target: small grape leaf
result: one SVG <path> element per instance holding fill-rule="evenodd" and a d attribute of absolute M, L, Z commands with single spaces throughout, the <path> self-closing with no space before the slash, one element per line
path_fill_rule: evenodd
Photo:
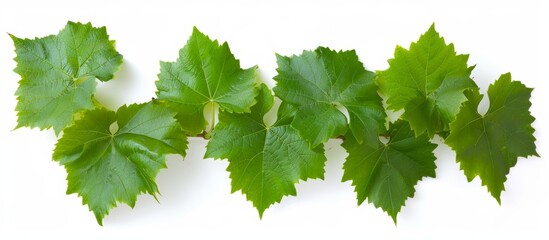
<path fill-rule="evenodd" d="M 222 111 L 241 113 L 250 111 L 250 107 L 255 103 L 254 98 L 256 94 L 255 81 L 257 66 L 246 69 L 241 69 L 239 61 L 232 54 L 227 43 L 219 45 L 217 40 L 213 41 L 207 36 L 202 33 L 195 27 L 191 36 L 184 47 L 179 51 L 179 57 L 176 62 L 160 62 L 161 68 L 158 81 L 156 82 L 158 99 L 167 102 L 170 107 L 178 113 L 177 118 L 183 128 L 191 135 L 199 134 L 206 128 L 207 122 L 204 116 L 204 108 L 208 105 L 217 103 Z"/>
<path fill-rule="evenodd" d="M 427 131 L 428 136 L 432 138 L 437 133 L 442 133 L 449 130 L 448 124 L 454 120 L 462 102 L 466 101 L 464 90 L 478 88 L 469 75 L 474 67 L 467 67 L 468 55 L 456 55 L 453 44 L 447 45 L 444 40 L 435 29 L 434 23 L 426 33 L 421 36 L 417 42 L 410 45 L 410 51 L 399 46 L 395 48 L 394 59 L 388 60 L 390 67 L 386 70 L 379 73 L 378 82 L 381 92 L 387 96 L 388 109 L 395 110 L 405 109 L 402 118 L 408 121 L 417 136 Z"/>
<path fill-rule="evenodd" d="M 257 103 L 251 108 L 251 112 L 241 114 L 221 112 L 219 116 L 220 121 L 212 133 L 212 137 L 207 146 L 206 158 L 228 159 L 229 163 L 228 169 L 232 183 L 232 192 L 242 191 L 258 210 L 260 217 L 269 206 L 281 200 L 283 196 L 289 195 L 296 196 L 296 190 L 294 184 L 301 180 L 312 178 L 323 178 L 325 158 L 323 148 L 320 146 L 311 150 L 307 141 L 301 137 L 297 131 L 283 120 L 290 116 L 292 111 L 278 111 L 290 114 L 280 114 L 282 121 L 277 121 L 273 126 L 266 126 L 263 120 L 264 115 L 273 107 L 273 97 L 269 89 L 262 83 L 257 99 Z"/>
<path fill-rule="evenodd" d="M 384 144 L 378 139 L 374 147 L 366 142 L 360 144 L 351 136 L 346 136 L 342 145 L 349 154 L 344 164 L 344 173 L 342 181 L 347 181 L 351 180 L 356 192 L 359 206 L 367 197 L 369 203 L 373 203 L 375 207 L 380 207 L 392 217 L 395 224 L 398 213 L 405 204 L 406 199 L 414 196 L 415 186 L 423 177 L 435 177 L 435 158 L 433 151 L 437 145 L 429 142 L 429 138 L 424 134 L 416 137 L 414 133 L 410 128 L 409 123 L 403 120 L 398 120 L 394 123 L 391 123 L 388 132 L 390 139 L 388 143 Z"/>
<path fill-rule="evenodd" d="M 379 133 L 385 131 L 385 119 L 386 115 L 374 81 L 375 76 L 373 72 L 367 71 L 359 60 L 354 50 L 337 52 L 326 48 L 320 47 L 313 51 L 304 51 L 301 55 L 288 57 L 277 55 L 278 75 L 273 78 L 278 83 L 274 89 L 275 94 L 284 101 L 296 106 L 298 110 L 295 115 L 292 124 L 314 147 L 333 137 L 344 134 L 347 130 L 347 120 L 344 114 L 337 107 L 344 106 L 349 113 L 349 127 L 357 141 L 361 143 L 365 139 L 371 142 L 378 138 Z"/>
<path fill-rule="evenodd" d="M 47 129 L 52 127 L 57 134 L 65 127 L 71 124 L 76 113 L 84 110 L 93 108 L 92 98 L 97 84 L 95 80 L 107 81 L 113 78 L 113 74 L 118 68 L 122 62 L 122 56 L 114 49 L 114 41 L 110 40 L 105 27 L 95 28 L 89 23 L 87 24 L 68 22 L 64 29 L 60 31 L 58 35 L 51 35 L 43 38 L 23 39 L 10 35 L 14 43 L 15 47 L 17 67 L 13 70 L 21 76 L 18 89 L 16 93 L 18 101 L 16 108 L 18 112 L 18 123 L 17 128 L 24 126 L 34 128 Z"/>
<path fill-rule="evenodd" d="M 508 73 L 503 75 L 488 88 L 488 94 L 490 106 L 486 114 L 482 115 L 477 112 L 479 104 L 483 97 L 478 91 L 466 91 L 468 101 L 464 102 L 455 121 L 450 124 L 450 134 L 445 141 L 456 153 L 457 161 L 467 177 L 468 181 L 472 181 L 476 176 L 480 177 L 482 185 L 486 185 L 492 196 L 500 203 L 501 192 L 505 190 L 504 183 L 510 170 L 516 163 L 518 157 L 539 156 L 536 151 L 534 129 L 531 125 L 535 119 L 530 113 L 529 109 L 531 105 L 529 100 L 532 90 L 518 81 L 512 81 L 511 75 Z"/>
<path fill-rule="evenodd" d="M 126 203 L 133 208 L 138 194 L 147 193 L 155 196 L 158 191 L 155 178 L 160 169 L 166 167 L 165 154 L 179 154 L 184 156 L 187 145 L 186 137 L 176 120 L 172 111 L 155 103 L 146 103 L 123 106 L 116 112 L 103 109 L 96 109 L 86 112 L 81 120 L 77 120 L 75 124 L 65 129 L 63 136 L 58 142 L 54 151 L 53 159 L 66 167 L 68 184 L 67 194 L 77 193 L 94 213 L 99 224 L 102 225 L 102 220 L 118 202 Z M 119 130 L 111 129 L 113 123 L 117 124 Z"/>

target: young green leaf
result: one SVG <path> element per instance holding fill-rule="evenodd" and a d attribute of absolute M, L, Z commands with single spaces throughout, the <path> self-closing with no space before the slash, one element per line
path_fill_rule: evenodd
<path fill-rule="evenodd" d="M 311 150 L 306 140 L 301 137 L 295 129 L 283 121 L 278 121 L 272 126 L 266 126 L 263 120 L 264 115 L 273 107 L 273 97 L 269 89 L 262 83 L 257 99 L 257 103 L 251 108 L 251 112 L 242 114 L 223 112 L 219 115 L 220 121 L 212 133 L 212 137 L 207 146 L 205 157 L 218 159 L 225 158 L 229 161 L 228 171 L 232 180 L 232 192 L 242 191 L 258 210 L 260 217 L 267 208 L 276 202 L 280 202 L 283 196 L 290 195 L 296 195 L 296 190 L 294 184 L 301 180 L 312 178 L 323 178 L 325 158 L 323 148 L 320 146 Z"/>
<path fill-rule="evenodd" d="M 17 67 L 13 70 L 21 76 L 18 89 L 16 93 L 18 101 L 16 109 L 18 113 L 18 127 L 37 127 L 41 129 L 53 128 L 57 134 L 65 127 L 71 124 L 76 113 L 94 107 L 92 97 L 95 91 L 96 79 L 103 81 L 111 80 L 114 73 L 122 62 L 122 56 L 114 49 L 114 41 L 110 40 L 105 27 L 99 28 L 92 27 L 91 23 L 87 24 L 68 22 L 65 28 L 56 35 L 32 39 L 23 39 L 10 35 L 15 45 Z"/>
<path fill-rule="evenodd" d="M 94 213 L 99 224 L 112 207 L 116 206 L 118 201 L 134 207 L 137 195 L 141 193 L 147 193 L 154 196 L 158 191 L 155 181 L 156 176 L 160 169 L 166 167 L 164 155 L 169 154 L 179 154 L 184 156 L 187 144 L 186 137 L 174 117 L 174 113 L 164 107 L 154 103 L 126 105 L 121 107 L 116 113 L 105 109 L 97 109 L 86 112 L 81 120 L 76 121 L 74 125 L 65 129 L 64 134 L 58 142 L 54 151 L 53 159 L 66 167 L 68 184 L 67 194 L 77 193 Z M 115 131 L 111 126 L 117 125 L 119 130 Z"/>
<path fill-rule="evenodd" d="M 530 113 L 529 109 L 531 105 L 530 100 L 532 89 L 517 81 L 513 81 L 509 73 L 503 75 L 489 87 L 488 92 L 490 103 L 489 109 L 485 115 L 478 114 L 477 108 L 483 96 L 476 91 L 465 92 L 468 99 L 462 106 L 455 121 L 450 124 L 450 134 L 445 141 L 456 153 L 457 159 L 468 180 L 471 181 L 477 176 L 481 177 L 482 185 L 486 185 L 492 196 L 500 203 L 500 195 L 504 188 L 506 176 L 517 161 L 517 157 L 538 156 L 535 145 L 534 129 L 531 125 L 535 119 Z"/>
<path fill-rule="evenodd" d="M 161 68 L 156 85 L 158 89 L 157 95 L 159 100 L 165 101 L 178 113 L 177 117 L 183 129 L 193 136 L 206 129 L 207 122 L 204 116 L 204 110 L 206 106 L 214 107 L 214 103 L 219 105 L 220 109 L 224 111 L 240 113 L 250 111 L 250 107 L 254 104 L 254 98 L 257 93 L 255 87 L 256 66 L 246 69 L 241 69 L 239 61 L 233 56 L 226 42 L 221 45 L 216 41 L 211 40 L 195 27 L 191 36 L 184 47 L 179 51 L 179 57 L 176 62 L 160 62 Z M 212 118 L 210 125 L 214 124 Z"/>
<path fill-rule="evenodd" d="M 376 207 L 380 207 L 390 215 L 396 224 L 397 215 L 407 198 L 414 196 L 415 186 L 423 177 L 435 177 L 435 158 L 433 151 L 437 145 L 429 142 L 429 138 L 424 134 L 417 137 L 410 128 L 409 123 L 403 120 L 398 120 L 391 124 L 388 132 L 390 139 L 386 145 L 378 139 L 374 147 L 366 142 L 360 144 L 351 136 L 346 137 L 342 145 L 349 154 L 344 164 L 344 173 L 342 181 L 347 181 L 351 180 L 356 192 L 359 206 L 366 199 Z"/>
<path fill-rule="evenodd" d="M 374 82 L 375 74 L 365 69 L 359 60 L 354 50 L 337 52 L 326 48 L 319 47 L 314 51 L 305 51 L 299 56 L 286 57 L 277 55 L 278 75 L 273 78 L 278 83 L 274 89 L 275 94 L 285 102 L 295 105 L 298 109 L 292 124 L 314 147 L 333 137 L 344 134 L 347 130 L 347 120 L 344 114 L 338 109 L 338 105 L 345 107 L 349 115 L 349 127 L 357 141 L 361 143 L 365 140 L 372 142 L 377 139 L 379 133 L 385 131 L 385 111 L 382 105 L 381 99 L 377 93 L 377 87 Z"/>
<path fill-rule="evenodd" d="M 387 96 L 388 108 L 394 110 L 405 109 L 402 118 L 409 122 L 416 135 L 426 132 L 431 139 L 436 134 L 450 130 L 448 124 L 454 120 L 462 102 L 466 100 L 464 90 L 478 88 L 469 76 L 473 68 L 467 66 L 468 55 L 456 55 L 453 44 L 446 45 L 444 38 L 440 37 L 433 24 L 426 33 L 422 35 L 418 41 L 410 45 L 410 51 L 399 46 L 395 48 L 394 59 L 389 60 L 390 67 L 386 70 L 379 73 L 378 84 L 382 93 Z"/>

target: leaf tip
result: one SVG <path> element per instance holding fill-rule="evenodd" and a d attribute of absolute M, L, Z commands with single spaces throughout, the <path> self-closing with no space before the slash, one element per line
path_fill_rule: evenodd
<path fill-rule="evenodd" d="M 194 36 L 198 36 L 205 37 L 206 35 L 199 30 L 196 26 L 193 26 L 192 34 L 191 37 Z"/>
<path fill-rule="evenodd" d="M 361 204 L 365 201 L 366 197 L 362 197 L 358 196 L 358 188 L 355 187 L 355 192 L 357 192 L 357 206 L 361 206 Z M 354 182 L 353 181 L 352 185 L 356 186 Z M 348 179 L 351 180 L 353 179 Z"/>
<path fill-rule="evenodd" d="M 16 43 L 20 41 L 21 39 L 16 36 L 12 34 L 7 32 L 6 34 L 11 38 L 14 43 Z"/>
<path fill-rule="evenodd" d="M 11 130 L 12 132 L 17 130 L 22 127 L 23 127 L 25 126 L 18 121 L 17 125 Z"/>
<path fill-rule="evenodd" d="M 96 218 L 97 223 L 101 226 L 103 226 L 103 222 L 102 222 L 104 215 L 102 213 L 98 212 L 95 212 L 94 210 L 94 214 Z"/>
<path fill-rule="evenodd" d="M 155 194 L 154 192 L 152 193 L 151 194 L 157 203 L 160 204 L 160 202 L 158 198 L 157 194 L 160 195 L 161 195 L 160 192 L 156 192 Z M 133 210 L 133 205 L 132 208 Z"/>
<path fill-rule="evenodd" d="M 476 68 L 476 64 L 473 65 L 469 67 L 468 68 L 467 70 L 470 75 L 475 68 Z M 463 56 L 466 56 L 468 62 L 468 60 L 470 55 L 468 54 L 463 54 Z"/>
<path fill-rule="evenodd" d="M 257 208 L 259 216 L 259 219 L 262 220 L 263 214 L 265 210 L 266 209 L 261 208 Z"/>
<path fill-rule="evenodd" d="M 497 204 L 501 206 L 501 191 L 497 191 L 499 192 L 492 192 L 492 195 L 494 198 L 499 203 Z"/>
<path fill-rule="evenodd" d="M 395 226 L 397 226 L 397 214 L 390 214 L 392 219 Z"/>
<path fill-rule="evenodd" d="M 493 198 L 497 201 L 498 205 L 502 206 L 501 205 L 501 194 L 502 190 L 503 190 L 505 189 L 499 190 L 495 190 L 488 188 L 490 189 L 488 189 Z"/>
<path fill-rule="evenodd" d="M 284 63 L 289 62 L 289 58 L 285 56 L 278 53 L 275 53 L 276 61 L 278 65 L 278 67 L 279 69 L 281 64 L 282 65 Z"/>
<path fill-rule="evenodd" d="M 434 34 L 438 35 L 438 33 L 435 26 L 435 22 L 433 22 L 430 26 L 428 30 L 427 29 L 427 34 Z"/>

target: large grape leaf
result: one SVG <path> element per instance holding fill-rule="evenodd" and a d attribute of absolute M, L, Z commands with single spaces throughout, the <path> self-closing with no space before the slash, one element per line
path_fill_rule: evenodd
<path fill-rule="evenodd" d="M 93 108 L 92 97 L 95 91 L 96 79 L 106 81 L 113 78 L 113 74 L 122 62 L 122 56 L 114 49 L 114 41 L 110 40 L 105 27 L 95 28 L 89 23 L 87 24 L 68 22 L 64 29 L 57 34 L 41 38 L 29 39 L 23 39 L 10 35 L 14 43 L 15 47 L 17 67 L 13 70 L 21 76 L 18 89 L 16 93 L 18 101 L 16 108 L 18 112 L 18 128 L 24 126 L 45 129 L 52 127 L 58 133 L 73 121 L 75 114 L 83 110 Z"/>
<path fill-rule="evenodd" d="M 499 202 L 501 193 L 504 189 L 504 183 L 510 170 L 517 162 L 517 157 L 538 156 L 535 144 L 534 130 L 531 125 L 535 119 L 530 113 L 529 109 L 531 105 L 529 100 L 532 90 L 518 81 L 513 81 L 509 73 L 503 75 L 489 87 L 488 92 L 490 106 L 486 114 L 480 115 L 477 110 L 483 96 L 476 91 L 469 91 L 465 93 L 469 101 L 464 102 L 454 122 L 450 124 L 450 134 L 445 141 L 456 153 L 457 159 L 468 180 L 471 181 L 477 176 L 481 177 L 482 185 L 486 185 L 492 196 Z"/>
<path fill-rule="evenodd" d="M 287 119 L 291 117 L 292 111 L 283 110 L 279 112 L 279 119 L 273 126 L 267 126 L 263 120 L 264 115 L 273 107 L 273 97 L 270 91 L 265 85 L 261 85 L 257 100 L 257 104 L 252 107 L 250 113 L 237 114 L 235 113 L 221 112 L 219 116 L 220 121 L 212 133 L 212 137 L 207 146 L 206 158 L 228 159 L 229 163 L 228 169 L 232 182 L 232 192 L 242 191 L 258 210 L 260 217 L 269 206 L 281 200 L 284 195 L 296 195 L 295 183 L 310 178 L 323 178 L 324 172 L 324 164 L 326 160 L 322 146 L 310 150 L 308 142 L 299 135 L 297 131 L 289 125 Z"/>
<path fill-rule="evenodd" d="M 314 147 L 332 137 L 345 134 L 347 130 L 347 120 L 344 114 L 339 110 L 338 105 L 347 109 L 349 117 L 349 127 L 357 141 L 361 143 L 365 139 L 372 143 L 378 138 L 378 134 L 386 129 L 384 124 L 386 115 L 374 81 L 375 74 L 365 69 L 354 51 L 334 51 L 327 48 L 320 47 L 313 51 L 304 51 L 301 55 L 288 57 L 277 55 L 278 75 L 273 78 L 278 83 L 274 89 L 275 94 L 285 102 L 295 105 L 298 109 L 292 124 Z"/>
<path fill-rule="evenodd" d="M 255 79 L 257 66 L 246 69 L 241 69 L 239 61 L 235 59 L 226 42 L 221 45 L 218 44 L 217 40 L 213 41 L 195 27 L 191 36 L 184 47 L 179 51 L 179 57 L 176 62 L 160 62 L 161 68 L 156 85 L 158 89 L 157 95 L 159 100 L 165 101 L 178 113 L 177 117 L 181 125 L 189 134 L 194 135 L 202 132 L 206 128 L 207 122 L 204 116 L 204 108 L 208 105 L 213 108 L 214 104 L 218 104 L 220 109 L 224 111 L 240 113 L 250 111 L 250 107 L 254 104 L 254 98 L 256 94 Z"/>
<path fill-rule="evenodd" d="M 342 145 L 349 154 L 344 164 L 344 173 L 342 181 L 347 181 L 351 180 L 356 192 L 359 206 L 366 198 L 377 207 L 380 207 L 390 215 L 396 223 L 397 215 L 407 198 L 414 196 L 415 186 L 423 177 L 435 177 L 435 158 L 433 151 L 437 145 L 429 142 L 429 139 L 425 133 L 417 137 L 410 128 L 409 123 L 403 120 L 397 120 L 395 123 L 391 123 L 388 131 L 389 141 L 385 144 L 378 139 L 375 143 L 375 147 L 365 142 L 360 144 L 351 136 L 346 137 Z"/>
<path fill-rule="evenodd" d="M 53 159 L 66 167 L 68 184 L 67 194 L 77 193 L 94 213 L 99 224 L 112 207 L 116 206 L 118 201 L 134 207 L 137 195 L 141 193 L 147 193 L 154 196 L 158 191 L 155 178 L 160 169 L 166 167 L 164 155 L 169 154 L 176 154 L 185 155 L 187 144 L 186 136 L 174 117 L 175 113 L 165 107 L 152 103 L 138 104 L 121 107 L 116 113 L 105 109 L 97 109 L 86 112 L 82 119 L 76 121 L 74 125 L 65 129 L 63 136 L 58 142 L 54 151 Z M 120 130 L 115 131 L 113 123 L 117 125 Z"/>
<path fill-rule="evenodd" d="M 435 134 L 449 131 L 449 123 L 453 121 L 461 105 L 466 99 L 463 93 L 466 89 L 478 88 L 469 76 L 473 68 L 467 66 L 468 55 L 456 55 L 453 44 L 447 45 L 444 40 L 435 29 L 434 23 L 426 33 L 421 36 L 417 42 L 410 45 L 410 50 L 397 46 L 394 54 L 394 58 L 389 60 L 390 67 L 386 70 L 379 73 L 378 84 L 382 93 L 387 96 L 388 108 L 394 110 L 405 109 L 402 118 L 409 121 L 411 127 L 418 136 L 426 131 L 430 138 Z"/>

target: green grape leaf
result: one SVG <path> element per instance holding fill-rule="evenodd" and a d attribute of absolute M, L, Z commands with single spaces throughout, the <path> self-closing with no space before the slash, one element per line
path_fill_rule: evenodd
<path fill-rule="evenodd" d="M 510 170 L 516 163 L 518 157 L 537 156 L 535 143 L 534 130 L 531 125 L 535 119 L 530 113 L 529 109 L 531 105 L 530 100 L 532 89 L 527 87 L 518 81 L 512 81 L 511 75 L 508 73 L 503 75 L 489 87 L 488 92 L 490 106 L 486 114 L 480 115 L 477 110 L 483 96 L 476 91 L 469 91 L 465 93 L 469 101 L 464 102 L 454 122 L 450 123 L 450 134 L 445 141 L 456 153 L 457 161 L 467 177 L 468 181 L 472 181 L 476 176 L 480 177 L 482 185 L 486 185 L 492 196 L 500 203 L 501 192 L 505 190 L 504 183 Z"/>
<path fill-rule="evenodd" d="M 274 89 L 275 94 L 285 102 L 292 104 L 298 108 L 291 125 L 299 130 L 300 134 L 308 140 L 313 148 L 332 137 L 345 134 L 347 130 L 347 120 L 345 116 L 337 107 L 341 106 L 347 110 L 349 117 L 349 127 L 358 142 L 366 141 L 371 142 L 377 139 L 379 133 L 385 131 L 385 119 L 386 115 L 381 99 L 377 93 L 377 87 L 374 82 L 375 74 L 365 69 L 354 51 L 334 51 L 327 48 L 320 47 L 313 51 L 304 51 L 301 55 L 288 57 L 277 55 L 278 75 L 273 78 L 278 83 Z"/>
<path fill-rule="evenodd" d="M 114 49 L 114 41 L 110 40 L 105 27 L 95 28 L 90 23 L 86 24 L 70 22 L 58 34 L 41 38 L 29 39 L 23 39 L 10 35 L 14 43 L 15 47 L 17 67 L 13 70 L 21 76 L 18 89 L 16 93 L 18 101 L 16 108 L 18 112 L 18 127 L 27 127 L 44 129 L 53 128 L 56 133 L 72 123 L 75 116 L 78 112 L 95 107 L 92 100 L 97 85 L 96 80 L 107 81 L 113 78 L 113 74 L 118 68 L 122 62 L 122 56 Z"/>
<path fill-rule="evenodd" d="M 374 146 L 365 142 L 360 144 L 351 136 L 346 136 L 342 145 L 349 154 L 344 164 L 344 173 L 342 181 L 347 181 L 351 180 L 356 192 L 359 206 L 366 199 L 376 207 L 380 207 L 392 217 L 395 224 L 398 213 L 404 205 L 407 198 L 414 196 L 415 186 L 423 177 L 435 177 L 435 158 L 433 151 L 437 145 L 429 142 L 429 138 L 424 134 L 416 137 L 408 122 L 398 119 L 395 123 L 391 123 L 388 132 L 390 139 L 385 145 L 378 139 Z"/>
<path fill-rule="evenodd" d="M 176 62 L 160 62 L 161 68 L 158 81 L 156 82 L 158 99 L 167 102 L 170 107 L 178 113 L 177 118 L 185 131 L 192 135 L 200 134 L 206 128 L 207 122 L 204 116 L 204 108 L 209 104 L 212 108 L 216 103 L 221 110 L 235 113 L 249 112 L 256 94 L 255 82 L 257 66 L 246 69 L 242 69 L 239 62 L 232 54 L 226 42 L 220 45 L 202 33 L 195 27 L 191 36 L 184 47 L 179 51 L 179 57 Z"/>
<path fill-rule="evenodd" d="M 155 178 L 160 169 L 166 167 L 165 154 L 179 154 L 184 156 L 187 145 L 186 137 L 175 118 L 175 113 L 168 109 L 156 103 L 146 103 L 123 106 L 116 112 L 103 109 L 97 109 L 86 112 L 81 119 L 76 121 L 75 124 L 65 129 L 64 134 L 55 147 L 53 158 L 66 168 L 68 175 L 68 185 L 67 194 L 77 193 L 94 213 L 99 224 L 102 225 L 102 220 L 118 202 L 126 203 L 133 208 L 138 194 L 147 193 L 155 196 L 158 191 Z M 112 128 L 114 122 L 118 126 L 118 130 Z"/>
<path fill-rule="evenodd" d="M 426 33 L 421 36 L 417 42 L 410 45 L 410 51 L 397 45 L 393 58 L 388 61 L 390 66 L 388 69 L 379 73 L 378 84 L 382 93 L 387 96 L 388 109 L 395 110 L 405 109 L 402 118 L 408 121 L 417 136 L 427 131 L 428 136 L 432 138 L 434 134 L 447 132 L 449 128 L 449 123 L 453 121 L 460 108 L 462 102 L 466 101 L 464 90 L 478 88 L 469 75 L 474 67 L 467 67 L 468 55 L 456 55 L 453 44 L 447 45 L 444 40 L 435 29 L 434 23 Z"/>
<path fill-rule="evenodd" d="M 310 149 L 307 141 L 300 136 L 298 132 L 287 123 L 285 116 L 290 116 L 292 111 L 283 111 L 290 114 L 283 114 L 282 121 L 277 121 L 273 126 L 266 126 L 263 120 L 264 115 L 273 107 L 273 97 L 269 89 L 262 83 L 257 99 L 257 103 L 251 108 L 251 112 L 242 114 L 221 112 L 219 116 L 220 121 L 212 133 L 212 137 L 207 146 L 206 158 L 228 159 L 229 163 L 228 169 L 232 183 L 232 192 L 242 191 L 258 210 L 261 218 L 264 212 L 270 205 L 281 201 L 282 197 L 288 195 L 296 196 L 295 182 L 312 178 L 323 178 L 325 158 L 322 146 Z"/>

